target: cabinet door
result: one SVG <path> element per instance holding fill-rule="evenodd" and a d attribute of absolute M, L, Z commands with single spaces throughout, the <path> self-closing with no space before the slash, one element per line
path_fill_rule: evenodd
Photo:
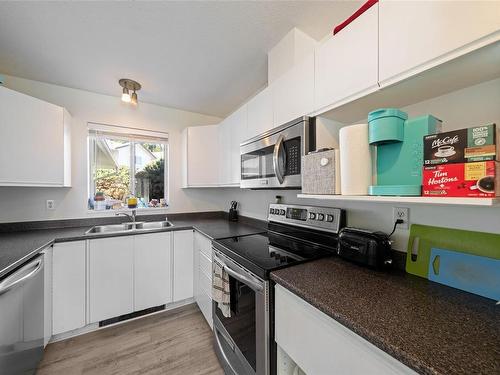
<path fill-rule="evenodd" d="M 190 127 L 184 130 L 183 137 L 184 156 L 183 165 L 183 187 L 210 186 L 218 184 L 218 151 L 219 147 L 218 130 L 218 125 L 210 125 L 206 126 Z"/>
<path fill-rule="evenodd" d="M 310 54 L 292 68 L 272 84 L 272 89 L 274 116 L 274 126 L 280 126 L 287 122 L 308 114 L 314 110 L 314 54 Z"/>
<path fill-rule="evenodd" d="M 15 91 L 0 86 L 0 137 L 3 141 L 0 150 L 0 185 L 9 186 L 64 186 L 64 137 L 63 108 L 57 106 Z"/>
<path fill-rule="evenodd" d="M 43 251 L 44 261 L 44 347 L 47 345 L 51 338 L 53 330 L 52 325 L 53 313 L 52 315 L 53 297 L 53 247 L 49 247 Z"/>
<path fill-rule="evenodd" d="M 134 310 L 139 311 L 151 307 L 162 305 L 172 301 L 172 280 L 171 261 L 172 257 L 171 246 L 171 233 L 153 233 L 155 234 L 134 235 Z"/>
<path fill-rule="evenodd" d="M 273 128 L 273 109 L 271 88 L 267 87 L 250 100 L 247 105 L 248 116 L 247 133 L 246 139 L 254 137 Z"/>
<path fill-rule="evenodd" d="M 247 106 L 245 105 L 234 112 L 230 117 L 229 125 L 230 129 L 230 183 L 236 185 L 240 183 L 241 175 L 240 148 L 240 144 L 246 139 L 247 125 Z"/>
<path fill-rule="evenodd" d="M 52 296 L 53 300 L 52 313 L 52 333 L 57 334 L 73 330 L 85 326 L 86 322 L 86 246 L 85 241 L 76 241 L 72 242 L 58 243 L 53 245 L 52 262 L 53 273 L 52 278 Z"/>
<path fill-rule="evenodd" d="M 315 53 L 315 104 L 316 110 L 344 101 L 353 99 L 378 87 L 378 3 L 368 10 L 344 29 L 317 47 Z"/>
<path fill-rule="evenodd" d="M 231 185 L 231 175 L 230 177 L 231 169 L 231 162 L 230 153 L 231 149 L 230 142 L 231 142 L 230 123 L 227 118 L 219 124 L 218 135 L 218 160 L 217 167 L 218 165 L 219 184 L 224 185 Z"/>
<path fill-rule="evenodd" d="M 89 322 L 93 323 L 132 312 L 134 309 L 133 298 L 134 300 L 134 280 L 133 276 L 134 266 L 134 236 L 118 237 L 89 240 L 89 307 L 90 317 Z"/>
<path fill-rule="evenodd" d="M 189 230 L 185 231 L 177 231 L 173 232 L 174 239 L 173 252 L 173 302 L 178 301 L 194 297 L 193 296 L 193 283 L 194 245 L 193 230 Z"/>
<path fill-rule="evenodd" d="M 437 65 L 499 39 L 500 21 L 500 1 L 381 1 L 380 6 L 379 32 L 380 44 L 380 83 L 387 84 L 405 78 Z M 488 40 L 488 36 L 496 32 L 496 36 Z M 384 82 L 392 78 L 391 82 Z"/>

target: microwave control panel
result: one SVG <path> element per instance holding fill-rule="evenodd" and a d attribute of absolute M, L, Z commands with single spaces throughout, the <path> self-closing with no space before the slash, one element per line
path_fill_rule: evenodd
<path fill-rule="evenodd" d="M 298 137 L 284 142 L 284 146 L 286 154 L 286 168 L 285 175 L 297 175 L 301 173 L 301 156 L 300 137 Z"/>
<path fill-rule="evenodd" d="M 324 207 L 304 206 L 281 204 L 271 204 L 269 207 L 268 220 L 272 222 L 276 222 L 305 227 L 312 229 L 320 230 L 337 233 L 345 226 L 345 211 L 338 208 Z"/>

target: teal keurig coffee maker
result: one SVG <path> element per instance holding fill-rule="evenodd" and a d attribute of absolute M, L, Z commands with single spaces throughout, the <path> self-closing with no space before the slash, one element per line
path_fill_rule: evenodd
<path fill-rule="evenodd" d="M 376 174 L 377 184 L 369 187 L 369 194 L 384 196 L 421 196 L 423 158 L 423 139 L 425 135 L 441 132 L 441 121 L 431 115 L 426 115 L 415 118 L 409 120 L 406 113 L 396 109 L 395 108 L 380 109 L 370 112 L 368 116 L 369 132 L 369 143 L 377 147 Z"/>

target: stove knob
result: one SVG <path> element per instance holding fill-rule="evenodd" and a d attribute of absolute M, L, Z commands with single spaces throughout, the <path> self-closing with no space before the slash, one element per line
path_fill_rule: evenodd
<path fill-rule="evenodd" d="M 309 215 L 309 219 L 314 220 L 316 219 L 316 214 L 312 212 L 310 212 Z"/>
<path fill-rule="evenodd" d="M 275 211 L 272 207 L 270 210 L 271 215 L 272 214 L 276 213 L 275 212 Z"/>
<path fill-rule="evenodd" d="M 269 255 L 271 256 L 269 257 L 275 257 L 276 253 L 273 251 L 271 251 Z"/>
<path fill-rule="evenodd" d="M 323 221 L 325 217 L 324 218 L 324 214 L 320 213 L 319 212 L 317 220 L 322 221 Z"/>
<path fill-rule="evenodd" d="M 334 216 L 332 215 L 327 215 L 326 218 L 327 222 L 333 222 L 334 220 Z"/>
<path fill-rule="evenodd" d="M 279 211 L 280 215 L 285 215 L 285 210 L 284 209 L 280 209 L 280 213 Z"/>

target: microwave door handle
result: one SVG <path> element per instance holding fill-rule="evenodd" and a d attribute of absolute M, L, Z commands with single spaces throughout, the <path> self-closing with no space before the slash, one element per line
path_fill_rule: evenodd
<path fill-rule="evenodd" d="M 247 277 L 237 272 L 230 268 L 226 265 L 224 265 L 223 268 L 228 274 L 241 282 L 246 284 L 247 285 L 252 289 L 258 292 L 262 291 L 263 290 L 263 286 Z"/>
<path fill-rule="evenodd" d="M 276 177 L 278 180 L 280 184 L 282 184 L 284 180 L 284 171 L 281 170 L 279 163 L 279 154 L 281 149 L 282 149 L 284 141 L 284 137 L 281 133 L 278 138 L 275 144 L 273 155 L 273 166 Z"/>

